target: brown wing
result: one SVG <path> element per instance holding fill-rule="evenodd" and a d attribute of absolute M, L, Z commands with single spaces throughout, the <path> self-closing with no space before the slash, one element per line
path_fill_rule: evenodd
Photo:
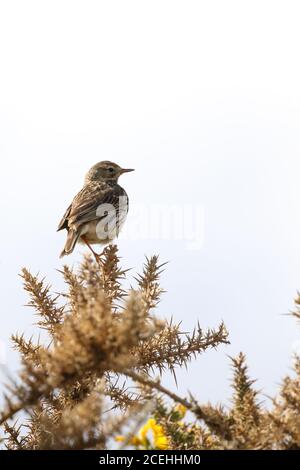
<path fill-rule="evenodd" d="M 68 219 L 71 209 L 72 205 L 70 205 L 67 209 L 58 226 L 57 231 L 58 231 L 69 228 L 68 227 Z"/>
<path fill-rule="evenodd" d="M 69 209 L 66 213 L 59 226 L 62 228 L 71 228 L 77 230 L 84 224 L 94 220 L 99 220 L 99 215 L 97 215 L 97 209 L 102 204 L 112 204 L 118 212 L 119 204 L 119 198 L 122 196 L 127 196 L 125 190 L 118 185 L 111 186 L 105 183 L 99 183 L 96 185 L 88 185 L 83 188 L 74 199 Z"/>

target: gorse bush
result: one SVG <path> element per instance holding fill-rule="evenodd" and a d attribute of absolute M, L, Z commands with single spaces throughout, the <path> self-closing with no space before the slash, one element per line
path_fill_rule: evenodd
<path fill-rule="evenodd" d="M 228 334 L 223 322 L 215 329 L 203 331 L 198 324 L 191 334 L 182 333 L 180 325 L 156 317 L 154 312 L 162 294 L 159 279 L 163 267 L 156 256 L 147 259 L 142 273 L 135 278 L 135 287 L 124 289 L 127 272 L 120 268 L 117 247 L 113 245 L 105 248 L 101 263 L 96 263 L 92 257 L 86 256 L 76 273 L 66 265 L 61 272 L 66 286 L 65 292 L 52 294 L 48 285 L 25 269 L 21 273 L 30 304 L 38 315 L 38 327 L 47 331 L 48 341 L 42 343 L 13 334 L 12 339 L 21 356 L 21 369 L 17 378 L 8 383 L 0 418 L 4 431 L 3 445 L 8 449 L 98 449 L 117 448 L 154 449 L 300 449 L 300 359 L 295 357 L 295 376 L 284 378 L 278 398 L 274 398 L 271 410 L 263 408 L 253 382 L 249 377 L 244 354 L 232 359 L 233 375 L 233 395 L 230 409 L 209 404 L 199 404 L 193 396 L 181 397 L 161 384 L 160 378 L 167 371 L 171 371 L 176 379 L 176 369 L 187 366 L 189 361 L 209 348 L 228 343 Z M 294 314 L 300 320 L 300 296 Z"/>

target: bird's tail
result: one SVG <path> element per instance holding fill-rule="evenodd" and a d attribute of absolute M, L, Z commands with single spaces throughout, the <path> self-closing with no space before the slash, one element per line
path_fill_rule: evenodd
<path fill-rule="evenodd" d="M 60 257 L 61 258 L 72 253 L 76 244 L 77 241 L 80 235 L 80 232 L 75 231 L 74 229 L 70 229 L 68 233 L 67 238 L 63 251 L 61 252 Z"/>

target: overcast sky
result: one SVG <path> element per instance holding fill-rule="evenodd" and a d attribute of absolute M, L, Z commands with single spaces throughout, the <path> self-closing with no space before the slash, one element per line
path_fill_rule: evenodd
<path fill-rule="evenodd" d="M 44 274 L 57 291 L 63 286 L 57 270 L 62 265 L 58 257 L 64 243 L 65 233 L 56 233 L 57 224 L 70 201 L 81 187 L 84 175 L 91 165 L 101 160 L 111 160 L 136 170 L 119 180 L 130 196 L 130 211 L 126 224 L 128 232 L 118 243 L 125 267 L 141 270 L 144 256 L 159 253 L 162 261 L 170 261 L 161 281 L 167 291 L 159 308 L 159 314 L 182 322 L 182 328 L 188 331 L 199 321 L 203 327 L 215 327 L 223 319 L 229 330 L 231 345 L 205 354 L 185 371 L 178 372 L 180 393 L 190 390 L 202 400 L 223 401 L 229 396 L 229 356 L 242 350 L 247 354 L 251 372 L 267 395 L 275 392 L 282 377 L 290 369 L 292 351 L 300 347 L 300 332 L 293 320 L 283 315 L 293 307 L 293 299 L 300 288 L 300 222 L 299 218 L 300 122 L 299 1 L 165 1 L 75 1 L 28 1 L 2 0 L 0 4 L 0 61 L 1 249 L 1 339 L 7 350 L 6 367 L 12 372 L 17 369 L 17 357 L 9 348 L 8 337 L 15 331 L 32 334 L 34 317 L 29 309 L 22 306 L 26 301 L 18 275 L 22 266 Z M 133 227 L 140 227 L 139 211 L 149 214 L 161 207 L 189 211 L 199 219 L 200 249 L 192 249 L 187 240 L 171 232 L 157 237 L 150 233 L 134 235 Z M 85 248 L 79 248 L 64 262 L 77 265 Z M 170 377 L 164 381 L 168 386 L 176 387 Z"/>

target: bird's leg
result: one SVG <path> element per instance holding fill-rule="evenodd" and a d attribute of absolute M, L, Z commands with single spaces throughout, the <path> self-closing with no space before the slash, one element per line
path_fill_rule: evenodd
<path fill-rule="evenodd" d="M 93 249 L 87 240 L 85 236 L 81 236 L 81 237 L 85 244 L 86 244 L 93 254 L 97 263 L 100 264 L 102 264 L 103 263 L 101 257 L 103 253 L 97 254 Z"/>

